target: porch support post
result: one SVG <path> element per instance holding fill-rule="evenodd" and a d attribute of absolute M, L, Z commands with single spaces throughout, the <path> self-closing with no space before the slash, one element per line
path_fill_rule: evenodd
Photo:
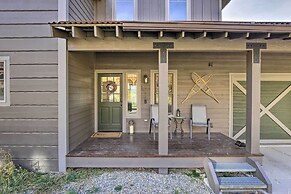
<path fill-rule="evenodd" d="M 158 145 L 159 155 L 168 155 L 168 99 L 168 49 L 170 48 L 174 48 L 174 43 L 172 42 L 154 42 L 153 44 L 153 48 L 155 49 L 159 49 L 159 126 Z"/>
<path fill-rule="evenodd" d="M 67 168 L 66 154 L 68 153 L 69 148 L 68 144 L 69 140 L 68 129 L 68 74 L 67 44 L 67 40 L 58 39 L 58 168 L 59 172 L 65 172 Z M 68 16 L 68 0 L 58 0 L 58 20 L 63 21 L 67 20 Z"/>
<path fill-rule="evenodd" d="M 246 114 L 247 112 L 246 119 L 246 150 L 252 154 L 260 154 L 260 102 L 261 80 L 261 49 L 266 49 L 267 47 L 266 43 L 247 43 L 246 48 L 248 49 L 247 54 L 247 97 Z"/>

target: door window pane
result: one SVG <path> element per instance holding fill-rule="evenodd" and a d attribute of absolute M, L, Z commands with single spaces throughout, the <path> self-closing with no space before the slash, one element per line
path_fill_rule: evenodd
<path fill-rule="evenodd" d="M 169 0 L 169 19 L 173 21 L 179 21 L 187 20 L 187 4 L 186 0 Z"/>
<path fill-rule="evenodd" d="M 4 76 L 4 63 L 2 62 L 0 62 L 0 101 L 4 101 L 4 81 L 5 83 Z"/>
<path fill-rule="evenodd" d="M 120 77 L 110 76 L 106 77 L 101 77 L 101 102 L 121 102 L 121 97 L 120 99 L 121 92 L 120 86 L 121 87 Z"/>
<path fill-rule="evenodd" d="M 116 20 L 121 21 L 129 21 L 134 20 L 134 0 L 116 0 Z"/>
<path fill-rule="evenodd" d="M 136 114 L 137 112 L 137 95 L 137 82 L 138 78 L 137 74 L 127 74 L 127 87 L 128 91 L 127 95 L 128 107 L 128 113 L 131 114 Z"/>
<path fill-rule="evenodd" d="M 173 73 L 169 73 L 168 76 L 168 110 L 169 114 L 173 114 L 173 100 L 174 92 L 173 94 L 174 86 L 174 75 Z M 158 73 L 154 73 L 154 103 L 157 104 L 159 103 L 159 75 Z"/>

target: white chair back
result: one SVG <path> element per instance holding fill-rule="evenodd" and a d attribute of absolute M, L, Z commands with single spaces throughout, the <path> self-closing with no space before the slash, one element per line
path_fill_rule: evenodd
<path fill-rule="evenodd" d="M 206 106 L 204 105 L 197 105 L 193 104 L 191 105 L 192 117 L 192 122 L 194 123 L 207 124 L 207 119 Z"/>
<path fill-rule="evenodd" d="M 158 109 L 158 105 L 154 104 L 155 105 L 151 105 L 150 108 L 150 119 L 154 119 L 156 124 L 157 123 L 159 122 L 158 117 L 159 119 L 158 113 L 159 113 Z"/>

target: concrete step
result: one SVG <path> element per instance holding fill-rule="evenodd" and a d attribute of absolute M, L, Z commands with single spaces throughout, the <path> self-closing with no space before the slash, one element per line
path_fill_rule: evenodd
<path fill-rule="evenodd" d="M 265 184 L 260 180 L 256 177 L 218 177 L 218 179 L 221 191 L 222 190 L 252 190 L 267 189 L 267 185 Z"/>
<path fill-rule="evenodd" d="M 249 164 L 245 162 L 241 162 L 243 163 L 213 163 L 214 168 L 215 172 L 246 172 L 256 172 L 256 169 Z"/>

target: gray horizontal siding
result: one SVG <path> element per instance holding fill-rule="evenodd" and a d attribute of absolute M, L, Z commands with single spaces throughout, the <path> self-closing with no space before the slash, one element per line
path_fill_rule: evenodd
<path fill-rule="evenodd" d="M 94 127 L 94 118 L 93 120 L 94 112 L 94 83 L 93 78 L 94 72 L 93 68 L 94 60 L 94 54 L 74 53 L 70 53 L 69 56 L 69 108 L 69 144 L 70 150 L 74 149 L 78 145 L 88 138 L 93 133 Z"/>
<path fill-rule="evenodd" d="M 57 111 L 57 107 L 45 106 L 18 106 L 16 107 L 13 106 L 9 107 L 1 107 L 0 115 L 0 119 L 6 119 L 4 118 L 11 119 L 56 119 L 58 118 Z"/>
<path fill-rule="evenodd" d="M 48 133 L 57 133 L 57 119 L 0 119 L 0 133 Z"/>
<path fill-rule="evenodd" d="M 183 127 L 187 132 L 189 128 L 188 124 L 190 115 L 190 106 L 192 103 L 199 104 L 206 104 L 208 108 L 208 115 L 211 119 L 214 127 L 212 131 L 221 132 L 228 135 L 229 129 L 229 73 L 245 73 L 246 67 L 246 57 L 245 53 L 190 53 L 169 53 L 169 69 L 177 70 L 178 74 L 178 80 L 177 106 L 181 111 L 182 115 L 187 117 L 187 121 L 183 122 Z M 158 69 L 157 62 L 158 57 L 156 53 L 98 53 L 97 56 L 98 63 L 95 65 L 96 69 L 136 69 L 138 65 L 142 75 L 150 75 L 150 69 Z M 290 67 L 291 54 L 277 53 L 262 53 L 262 73 L 291 73 L 291 65 Z M 208 74 L 214 74 L 208 84 L 220 102 L 218 105 L 214 100 L 207 96 L 203 92 L 199 92 L 183 104 L 180 104 L 188 94 L 194 84 L 191 78 L 191 72 L 195 72 L 202 76 Z M 142 92 L 141 101 L 147 100 L 147 104 L 142 103 L 141 108 L 142 112 L 141 119 L 134 119 L 137 132 L 147 132 L 149 129 L 149 123 L 144 121 L 145 119 L 149 120 L 150 90 L 150 84 L 142 84 Z M 205 131 L 205 128 L 194 128 L 195 132 Z M 214 66 L 211 68 L 207 65 L 211 60 Z"/>
<path fill-rule="evenodd" d="M 11 100 L 10 99 L 11 103 L 12 106 L 21 105 L 52 105 L 57 106 L 58 104 L 58 93 L 56 92 L 11 92 L 10 96 Z M 30 99 L 34 99 L 33 101 Z"/>
<path fill-rule="evenodd" d="M 31 91 L 40 92 L 49 92 L 47 91 L 54 92 L 58 90 L 58 88 L 57 79 L 11 79 L 10 84 L 11 92 L 33 92 Z"/>
<path fill-rule="evenodd" d="M 58 57 L 57 59 L 58 53 L 57 51 L 33 51 L 35 52 L 25 51 L 16 52 L 10 51 L 12 52 L 0 52 L 0 56 L 10 56 L 10 64 L 31 64 L 35 65 L 44 64 L 52 64 L 54 65 L 58 63 Z"/>
<path fill-rule="evenodd" d="M 57 92 L 58 88 L 57 83 L 57 66 L 58 60 L 57 43 L 57 39 L 51 38 L 50 28 L 48 22 L 56 21 L 58 14 L 58 0 L 10 0 L 8 1 L 0 0 L 0 56 L 10 56 L 11 69 L 10 73 L 11 77 L 10 83 L 11 91 L 10 95 L 11 107 L 0 107 L 0 146 L 6 150 L 10 151 L 16 163 L 31 169 L 35 163 L 39 164 L 41 170 L 45 171 L 50 170 L 57 171 L 57 134 L 58 130 L 57 125 L 58 111 Z"/>
<path fill-rule="evenodd" d="M 55 65 L 11 65 L 10 72 L 11 77 L 12 79 L 15 78 L 57 78 L 58 76 L 58 68 L 57 64 Z"/>
<path fill-rule="evenodd" d="M 43 159 L 55 159 L 58 157 L 57 152 L 58 154 L 58 150 L 57 146 L 0 146 L 0 148 L 2 148 L 9 151 L 11 154 L 12 152 L 12 157 L 17 160 L 18 159 L 29 159 L 27 160 L 33 159 L 38 160 L 36 161 Z"/>
<path fill-rule="evenodd" d="M 10 10 L 14 11 L 19 10 L 33 10 L 31 11 L 40 10 L 53 10 L 57 11 L 58 7 L 58 0 L 0 0 L 0 5 L 1 3 L 0 10 L 1 11 L 5 11 Z"/>
<path fill-rule="evenodd" d="M 83 20 L 94 20 L 94 4 L 93 0 L 69 0 L 69 20 L 74 20 L 78 21 Z"/>
<path fill-rule="evenodd" d="M 32 170 L 41 169 L 41 171 L 51 171 L 55 172 L 58 171 L 58 160 L 56 159 L 14 159 L 14 162 L 17 164 L 19 164 L 25 168 Z"/>
<path fill-rule="evenodd" d="M 21 24 L 23 25 L 1 25 L 0 28 L 0 38 L 13 38 L 32 37 L 51 37 L 50 28 L 50 26 L 46 24 L 36 25 L 27 25 Z"/>
<path fill-rule="evenodd" d="M 24 38 L 22 39 L 0 39 L 0 52 L 3 51 L 48 51 L 56 51 L 57 49 L 57 39 L 53 38 Z"/>
<path fill-rule="evenodd" d="M 0 146 L 3 145 L 7 145 L 12 144 L 16 146 L 26 145 L 27 146 L 57 146 L 57 135 L 56 133 L 52 134 L 46 133 L 45 135 L 44 133 L 40 134 L 32 134 L 34 133 L 27 134 L 23 134 L 15 133 L 17 134 L 9 133 L 2 133 L 0 137 Z"/>
<path fill-rule="evenodd" d="M 28 12 L 30 11 L 21 11 L 17 12 L 13 11 L 0 11 L 0 24 L 31 24 L 35 23 L 40 24 L 47 24 L 48 22 L 57 21 L 57 11 L 34 11 Z"/>

